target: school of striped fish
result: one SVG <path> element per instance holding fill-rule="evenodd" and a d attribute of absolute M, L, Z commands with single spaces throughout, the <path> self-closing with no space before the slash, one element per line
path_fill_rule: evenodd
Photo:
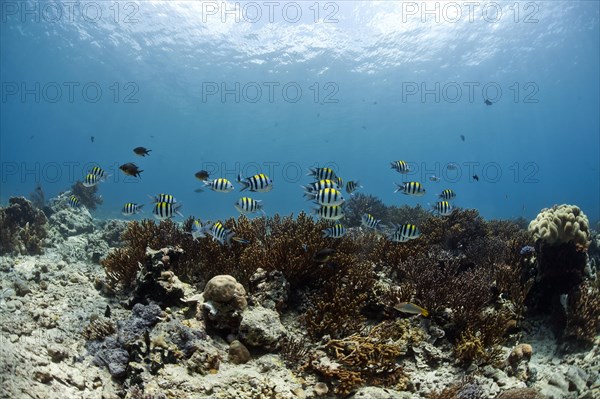
<path fill-rule="evenodd" d="M 316 205 L 313 209 L 314 215 L 329 222 L 331 226 L 322 230 L 323 237 L 337 239 L 345 236 L 349 230 L 339 221 L 345 217 L 344 206 L 346 200 L 343 191 L 350 196 L 363 187 L 357 179 L 345 182 L 333 169 L 326 167 L 309 168 L 307 175 L 315 180 L 302 186 L 304 197 Z M 392 224 L 388 226 L 367 212 L 361 218 L 361 227 L 383 234 L 390 241 L 402 243 L 421 237 L 418 225 L 407 223 L 399 225 Z M 249 242 L 223 226 L 221 222 L 208 222 L 204 224 L 198 219 L 194 219 L 190 233 L 195 240 L 209 235 L 220 244 L 230 246 L 232 240 L 242 243 Z M 170 219 L 177 215 L 183 217 L 180 211 L 182 206 L 172 194 L 160 193 L 154 196 L 149 195 L 152 203 L 152 213 L 157 220 Z M 240 192 L 247 190 L 251 192 L 264 193 L 270 192 L 274 188 L 273 180 L 263 172 L 247 177 L 238 174 L 237 181 L 241 187 Z M 204 187 L 194 191 L 201 192 L 208 189 L 214 192 L 227 194 L 236 190 L 234 184 L 226 178 L 220 177 L 211 179 L 207 171 L 196 172 L 195 177 L 203 182 Z M 430 205 L 432 214 L 444 217 L 449 215 L 456 209 L 452 202 L 456 197 L 456 193 L 451 189 L 444 189 L 437 196 L 437 201 Z M 266 217 L 263 202 L 247 195 L 238 199 L 233 205 L 239 213 L 248 216 L 259 213 Z M 426 191 L 422 183 L 417 181 L 403 181 L 395 184 L 396 188 L 394 192 L 409 196 L 420 197 L 425 195 Z M 111 177 L 100 166 L 93 166 L 85 176 L 82 184 L 86 187 L 93 187 Z M 121 210 L 123 216 L 130 216 L 142 213 L 143 204 L 126 201 Z M 128 176 L 140 177 L 142 172 L 136 164 L 130 162 L 122 165 L 118 168 Z M 407 161 L 398 160 L 391 162 L 391 168 L 404 176 L 412 172 Z M 70 208 L 78 208 L 82 205 L 78 197 L 71 195 L 67 201 Z M 151 151 L 143 147 L 137 147 L 133 151 L 137 156 L 147 157 Z M 440 182 L 439 178 L 432 176 L 429 181 Z M 455 168 L 455 164 L 448 164 L 449 169 Z"/>

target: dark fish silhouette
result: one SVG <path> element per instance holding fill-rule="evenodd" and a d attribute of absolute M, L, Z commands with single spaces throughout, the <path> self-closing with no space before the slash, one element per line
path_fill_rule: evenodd
<path fill-rule="evenodd" d="M 463 142 L 465 141 L 465 136 L 461 134 L 460 137 Z"/>
<path fill-rule="evenodd" d="M 207 180 L 209 177 L 209 172 L 205 170 L 201 170 L 195 173 L 195 177 L 200 180 L 203 181 Z"/>
<path fill-rule="evenodd" d="M 313 259 L 315 262 L 320 263 L 324 263 L 328 262 L 335 253 L 336 251 L 335 249 L 327 248 L 320 250 L 314 254 Z"/>
<path fill-rule="evenodd" d="M 489 106 L 492 105 L 492 102 L 488 99 L 487 98 L 484 102 L 485 104 Z"/>
<path fill-rule="evenodd" d="M 95 139 L 94 136 L 91 136 L 90 138 L 92 143 L 93 143 Z"/>
<path fill-rule="evenodd" d="M 149 155 L 149 151 L 150 152 L 153 150 L 149 150 L 143 147 L 137 147 L 133 149 L 133 151 L 136 155 L 144 157 L 144 156 Z"/>
<path fill-rule="evenodd" d="M 473 174 L 473 178 L 475 181 L 479 181 L 479 178 L 477 174 L 475 174 L 474 176 Z"/>
<path fill-rule="evenodd" d="M 129 176 L 140 177 L 140 173 L 144 171 L 139 169 L 134 163 L 127 163 L 122 165 L 119 168 L 122 172 Z"/>
<path fill-rule="evenodd" d="M 104 316 L 108 318 L 110 318 L 111 314 L 111 309 L 109 305 L 107 305 L 105 311 Z"/>

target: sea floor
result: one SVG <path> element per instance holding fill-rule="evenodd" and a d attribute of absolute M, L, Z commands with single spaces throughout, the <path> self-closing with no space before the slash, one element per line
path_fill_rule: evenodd
<path fill-rule="evenodd" d="M 111 308 L 110 320 L 123 320 L 131 317 L 131 311 L 122 306 L 115 297 L 103 293 L 98 284 L 105 276 L 101 266 L 88 260 L 90 243 L 98 238 L 92 233 L 83 233 L 68 238 L 39 256 L 0 257 L 0 398 L 118 398 L 122 397 L 217 398 L 290 398 L 316 397 L 334 398 L 333 393 L 321 393 L 316 376 L 299 374 L 290 369 L 279 355 L 270 353 L 254 354 L 247 364 L 235 364 L 222 360 L 219 368 L 206 373 L 191 373 L 189 364 L 167 364 L 155 373 L 139 375 L 144 385 L 144 396 L 133 387 L 125 387 L 112 377 L 106 367 L 96 365 L 86 346 L 86 338 L 81 334 L 92 318 L 104 317 L 107 305 Z M 508 372 L 508 365 L 463 368 L 453 363 L 450 345 L 436 344 L 425 353 L 415 349 L 411 356 L 405 357 L 402 365 L 410 380 L 410 391 L 396 391 L 390 388 L 364 387 L 348 396 L 358 398 L 425 398 L 433 392 L 441 390 L 469 375 L 476 380 L 484 398 L 494 398 L 500 393 L 512 388 L 526 387 L 522 373 L 527 374 L 531 386 L 549 398 L 599 398 L 600 337 L 596 338 L 592 349 L 580 350 L 559 345 L 540 319 L 528 322 L 520 339 L 503 348 L 506 359 L 518 344 L 530 344 L 532 349 L 531 359 L 517 366 L 514 373 Z M 173 308 L 159 325 L 175 319 L 192 328 L 201 327 L 193 316 Z M 222 359 L 228 359 L 229 344 L 219 337 L 209 337 L 211 348 Z M 288 331 L 294 331 L 299 325 L 292 310 L 281 322 Z"/>

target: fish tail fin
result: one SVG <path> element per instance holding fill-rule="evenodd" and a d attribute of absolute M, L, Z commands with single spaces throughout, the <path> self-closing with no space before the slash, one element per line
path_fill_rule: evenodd
<path fill-rule="evenodd" d="M 395 191 L 393 192 L 396 193 L 400 191 L 403 191 L 404 190 L 404 186 L 397 183 L 394 183 L 397 187 Z"/>

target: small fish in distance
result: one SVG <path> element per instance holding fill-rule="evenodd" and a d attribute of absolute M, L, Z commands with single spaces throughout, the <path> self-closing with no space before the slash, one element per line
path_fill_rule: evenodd
<path fill-rule="evenodd" d="M 128 163 L 121 165 L 119 168 L 123 173 L 129 176 L 140 177 L 140 173 L 144 170 L 140 170 L 136 164 L 132 163 Z"/>
<path fill-rule="evenodd" d="M 92 143 L 93 143 L 95 139 L 94 136 L 91 136 L 90 139 Z"/>
<path fill-rule="evenodd" d="M 208 179 L 209 177 L 209 172 L 205 170 L 201 170 L 195 173 L 195 177 L 199 180 L 204 181 Z"/>
<path fill-rule="evenodd" d="M 141 208 L 145 205 L 141 204 L 131 203 L 126 203 L 123 207 L 121 213 L 126 216 L 133 215 L 142 212 Z"/>
<path fill-rule="evenodd" d="M 493 103 L 488 99 L 487 98 L 484 102 L 487 106 L 491 106 Z"/>
<path fill-rule="evenodd" d="M 460 137 L 463 142 L 465 142 L 465 136 L 461 134 Z"/>
<path fill-rule="evenodd" d="M 479 181 L 479 178 L 477 174 L 476 174 L 472 176 L 475 181 Z"/>
<path fill-rule="evenodd" d="M 334 249 L 328 248 L 324 248 L 315 253 L 313 257 L 313 260 L 318 263 L 325 263 L 329 261 L 335 253 L 337 251 Z"/>
<path fill-rule="evenodd" d="M 149 152 L 153 151 L 140 146 L 133 149 L 133 151 L 136 155 L 144 157 L 144 156 L 149 155 Z"/>
<path fill-rule="evenodd" d="M 440 178 L 435 175 L 433 175 L 429 177 L 429 180 L 433 182 L 437 182 L 441 181 L 441 178 Z"/>
<path fill-rule="evenodd" d="M 72 208 L 78 208 L 81 204 L 80 200 L 75 196 L 73 195 L 71 195 L 68 200 L 68 205 Z"/>
<path fill-rule="evenodd" d="M 393 307 L 395 309 L 401 312 L 416 315 L 420 314 L 426 317 L 429 315 L 429 311 L 419 306 L 409 302 L 401 302 Z"/>
<path fill-rule="evenodd" d="M 396 183 L 397 189 L 393 192 L 401 192 L 406 195 L 415 196 L 420 196 L 424 195 L 426 191 L 422 185 L 418 182 L 407 182 L 402 184 Z"/>

